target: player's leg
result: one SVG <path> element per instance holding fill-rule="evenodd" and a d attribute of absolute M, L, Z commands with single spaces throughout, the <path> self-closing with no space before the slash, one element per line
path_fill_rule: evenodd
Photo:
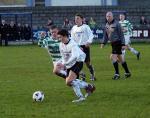
<path fill-rule="evenodd" d="M 124 68 L 125 72 L 125 77 L 127 78 L 131 76 L 131 74 L 128 68 L 128 66 L 125 60 L 124 61 L 124 57 L 123 59 L 121 55 L 118 55 L 118 58 L 120 62 L 121 63 L 123 68 Z"/>
<path fill-rule="evenodd" d="M 133 53 L 135 56 L 136 54 L 138 61 L 140 57 L 140 52 L 130 46 L 131 41 L 130 40 L 130 36 L 126 36 L 125 38 L 126 38 L 125 42 L 127 46 L 127 49 Z"/>
<path fill-rule="evenodd" d="M 84 96 L 82 95 L 84 94 L 82 94 L 80 89 L 82 88 L 86 89 L 90 89 L 88 88 L 89 84 L 83 81 L 78 79 L 79 77 L 79 73 L 81 70 L 83 66 L 83 62 L 77 62 L 74 66 L 69 69 L 68 68 L 68 73 L 69 73 L 67 78 L 66 79 L 66 83 L 68 86 L 72 86 L 74 91 L 79 99 L 72 101 L 75 102 L 79 102 L 85 100 Z M 91 88 L 89 91 L 92 90 Z M 94 91 L 93 89 L 92 93 Z"/>
<path fill-rule="evenodd" d="M 86 79 L 86 74 L 82 71 L 80 71 L 80 75 L 79 73 L 81 80 L 85 81 Z"/>
<path fill-rule="evenodd" d="M 130 50 L 133 54 L 137 56 L 137 60 L 141 59 L 140 58 L 140 52 L 134 49 L 134 48 L 129 45 L 128 46 L 128 50 Z"/>
<path fill-rule="evenodd" d="M 53 69 L 53 73 L 65 79 L 67 75 L 67 73 L 65 69 L 63 64 L 59 63 L 53 63 L 54 67 Z"/>
<path fill-rule="evenodd" d="M 112 46 L 112 56 L 111 57 L 113 58 L 111 58 L 113 66 L 114 66 L 115 72 L 115 73 L 112 79 L 116 80 L 120 78 L 119 71 L 119 65 L 118 64 L 120 61 L 118 57 L 118 55 L 121 55 L 122 53 L 122 46 L 121 41 L 119 41 L 111 44 Z"/>
<path fill-rule="evenodd" d="M 89 70 L 90 74 L 90 80 L 94 81 L 95 79 L 96 81 L 95 74 L 95 73 L 93 65 L 91 64 L 90 53 L 90 48 L 88 47 L 83 47 L 84 53 L 86 54 L 86 58 L 85 61 L 86 65 Z"/>
<path fill-rule="evenodd" d="M 112 63 L 115 70 L 115 73 L 112 79 L 114 79 L 115 80 L 120 78 L 119 71 L 118 59 L 117 54 L 112 54 L 111 57 Z"/>

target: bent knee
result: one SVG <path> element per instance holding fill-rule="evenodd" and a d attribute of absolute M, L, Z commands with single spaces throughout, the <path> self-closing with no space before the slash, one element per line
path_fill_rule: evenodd
<path fill-rule="evenodd" d="M 67 81 L 66 79 L 66 85 L 68 86 L 72 86 L 71 81 Z"/>

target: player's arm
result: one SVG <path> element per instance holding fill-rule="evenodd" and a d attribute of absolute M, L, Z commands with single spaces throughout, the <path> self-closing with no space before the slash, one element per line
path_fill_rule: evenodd
<path fill-rule="evenodd" d="M 104 30 L 103 38 L 101 42 L 99 43 L 101 44 L 100 47 L 103 48 L 104 46 L 105 44 L 106 46 L 106 42 L 107 43 L 109 39 L 106 31 L 106 27 Z"/>
<path fill-rule="evenodd" d="M 75 37 L 74 30 L 74 26 L 71 30 L 71 39 L 75 40 L 74 37 Z"/>
<path fill-rule="evenodd" d="M 94 36 L 92 31 L 88 25 L 87 24 L 86 31 L 88 32 L 86 32 L 88 36 L 88 38 L 86 46 L 87 47 L 91 46 L 90 45 L 93 41 Z"/>

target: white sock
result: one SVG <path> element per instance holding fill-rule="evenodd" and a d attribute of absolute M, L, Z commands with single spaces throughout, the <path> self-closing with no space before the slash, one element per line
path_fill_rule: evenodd
<path fill-rule="evenodd" d="M 76 95 L 76 96 L 80 98 L 81 97 L 83 97 L 83 94 L 81 92 L 78 81 L 74 80 L 71 82 L 71 83 L 74 91 Z"/>
<path fill-rule="evenodd" d="M 82 88 L 82 89 L 87 87 L 88 85 L 88 83 L 82 80 L 76 79 L 76 80 L 78 83 L 80 88 Z"/>
<path fill-rule="evenodd" d="M 125 58 L 125 54 L 126 50 L 122 50 L 122 58 Z"/>
<path fill-rule="evenodd" d="M 67 72 L 64 70 L 60 70 L 60 73 L 66 76 L 67 76 Z"/>
<path fill-rule="evenodd" d="M 133 48 L 130 47 L 129 49 L 133 54 L 137 55 L 138 53 L 138 51 L 137 51 Z"/>

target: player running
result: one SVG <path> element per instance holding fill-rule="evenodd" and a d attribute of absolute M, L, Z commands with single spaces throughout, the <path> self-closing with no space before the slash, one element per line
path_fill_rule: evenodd
<path fill-rule="evenodd" d="M 90 56 L 90 46 L 93 40 L 94 36 L 89 26 L 85 24 L 83 24 L 83 16 L 80 14 L 76 14 L 75 17 L 75 21 L 76 25 L 74 25 L 71 31 L 71 37 L 81 48 L 86 55 L 85 61 L 86 65 L 88 68 L 90 72 L 91 77 L 89 78 L 92 80 L 96 80 L 95 75 L 94 69 L 91 63 Z"/>
<path fill-rule="evenodd" d="M 51 37 L 46 37 L 44 38 L 42 47 L 45 47 L 48 51 L 48 52 L 52 58 L 54 68 L 53 66 L 53 73 L 54 73 L 59 76 L 64 78 L 65 80 L 67 73 L 63 65 L 62 64 L 61 57 L 59 49 L 59 46 L 60 42 L 57 37 L 57 34 L 59 30 L 57 26 L 51 26 L 50 33 L 51 33 Z"/>
<path fill-rule="evenodd" d="M 138 60 L 139 60 L 140 56 L 140 52 L 136 50 L 130 46 L 131 40 L 130 42 L 130 37 L 132 33 L 132 29 L 133 29 L 132 25 L 129 21 L 125 19 L 125 15 L 124 14 L 120 14 L 119 18 L 120 18 L 119 24 L 120 23 L 121 24 L 123 33 L 124 35 L 125 41 L 125 45 L 126 45 L 128 50 L 129 50 L 134 54 L 136 55 Z M 122 55 L 124 58 L 125 54 L 125 50 L 126 49 L 122 50 Z"/>
<path fill-rule="evenodd" d="M 67 69 L 67 73 L 66 82 L 67 85 L 72 87 L 75 93 L 78 98 L 77 100 L 73 100 L 72 102 L 79 102 L 84 101 L 86 97 L 92 93 L 95 89 L 95 87 L 91 84 L 86 83 L 85 81 L 79 80 L 79 74 L 81 70 L 83 67 L 83 63 L 85 59 L 85 54 L 74 41 L 69 38 L 69 34 L 67 30 L 63 29 L 58 32 L 58 37 L 61 42 L 60 45 L 60 51 L 62 58 L 62 62 L 66 68 Z M 85 89 L 87 93 L 84 97 L 81 91 L 81 88 Z"/>

